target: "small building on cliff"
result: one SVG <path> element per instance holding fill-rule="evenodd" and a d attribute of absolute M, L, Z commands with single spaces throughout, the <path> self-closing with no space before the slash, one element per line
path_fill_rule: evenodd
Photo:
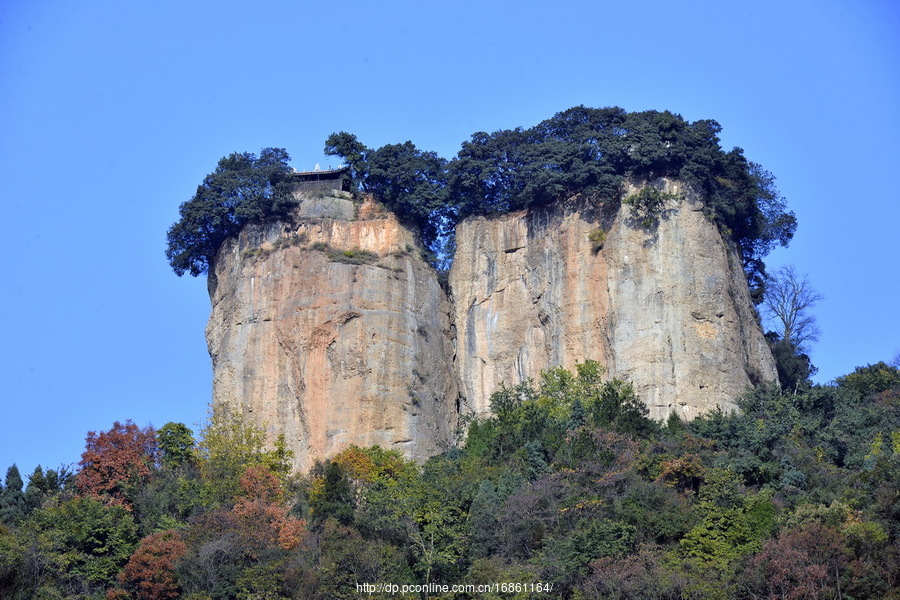
<path fill-rule="evenodd" d="M 345 166 L 337 169 L 329 170 L 299 171 L 292 172 L 290 176 L 298 191 L 331 190 L 349 192 L 351 184 L 350 182 L 349 167 Z"/>

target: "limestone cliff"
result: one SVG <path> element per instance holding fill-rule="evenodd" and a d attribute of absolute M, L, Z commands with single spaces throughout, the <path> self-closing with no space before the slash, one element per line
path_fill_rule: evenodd
<path fill-rule="evenodd" d="M 455 381 L 451 360 L 449 308 L 434 271 L 420 257 L 413 234 L 369 201 L 358 210 L 348 199 L 306 198 L 295 224 L 275 223 L 262 227 L 251 226 L 221 248 L 209 277 L 212 311 L 206 333 L 214 371 L 214 403 L 239 410 L 265 427 L 270 440 L 282 433 L 295 453 L 295 468 L 304 469 L 354 443 L 402 450 L 408 457 L 421 458 L 435 454 L 449 445 L 457 414 Z"/>
<path fill-rule="evenodd" d="M 629 205 L 605 211 L 578 199 L 541 210 L 466 220 L 457 227 L 457 251 L 450 277 L 456 327 L 457 365 L 461 390 L 469 409 L 481 415 L 489 411 L 489 395 L 502 381 L 509 385 L 534 377 L 551 366 L 571 367 L 589 358 L 604 364 L 611 376 L 630 380 L 655 419 L 663 419 L 673 412 L 688 420 L 715 407 L 734 408 L 733 400 L 750 384 L 776 379 L 773 360 L 754 317 L 745 279 L 736 254 L 704 214 L 701 200 L 674 182 L 663 182 L 667 192 L 678 195 L 648 227 L 637 218 Z"/>

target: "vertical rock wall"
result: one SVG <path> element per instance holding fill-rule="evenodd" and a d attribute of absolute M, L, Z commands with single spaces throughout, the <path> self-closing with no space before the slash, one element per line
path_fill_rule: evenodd
<path fill-rule="evenodd" d="M 357 220 L 301 216 L 296 226 L 276 223 L 265 227 L 249 227 L 221 248 L 210 281 L 212 311 L 206 333 L 214 371 L 214 403 L 238 410 L 265 427 L 270 441 L 282 433 L 295 453 L 295 467 L 303 470 L 353 444 L 382 446 L 419 459 L 438 453 L 450 444 L 457 413 L 457 390 L 451 362 L 449 307 L 433 270 L 420 258 L 414 236 L 391 215 L 380 213 L 368 202 Z M 347 213 L 347 206 L 335 201 L 337 214 Z"/>
<path fill-rule="evenodd" d="M 500 383 L 515 384 L 555 365 L 572 368 L 576 362 L 592 359 L 604 364 L 611 376 L 630 380 L 655 419 L 663 419 L 673 412 L 687 420 L 717 407 L 731 409 L 735 398 L 751 384 L 776 379 L 774 364 L 756 320 L 739 260 L 704 213 L 701 201 L 675 183 L 665 181 L 666 191 L 680 195 L 649 228 L 643 225 L 627 205 L 612 214 L 580 201 L 531 212 L 518 212 L 490 219 L 473 217 L 457 227 L 457 252 L 450 278 L 457 334 L 456 345 L 459 382 L 469 410 L 482 414 L 489 411 L 489 395 Z"/>

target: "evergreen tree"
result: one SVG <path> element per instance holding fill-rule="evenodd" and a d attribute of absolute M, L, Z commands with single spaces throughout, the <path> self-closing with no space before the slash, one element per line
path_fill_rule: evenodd
<path fill-rule="evenodd" d="M 178 210 L 182 218 L 168 229 L 166 255 L 173 270 L 179 277 L 189 272 L 193 277 L 207 272 L 221 244 L 227 239 L 238 234 L 244 225 L 288 216 L 294 205 L 293 186 L 287 175 L 291 172 L 288 153 L 283 149 L 266 148 L 261 151 L 259 157 L 251 153 L 235 153 L 221 159 L 215 171 L 206 177 L 191 200 L 183 203 Z"/>
<path fill-rule="evenodd" d="M 157 445 L 160 451 L 162 464 L 167 467 L 174 468 L 187 464 L 195 458 L 195 443 L 192 430 L 183 424 L 170 422 L 162 426 L 157 432 Z"/>
<path fill-rule="evenodd" d="M 566 427 L 567 430 L 575 429 L 583 425 L 586 420 L 586 412 L 580 399 L 576 398 L 571 406 L 571 410 Z"/>
<path fill-rule="evenodd" d="M 25 492 L 24 496 L 26 512 L 30 513 L 34 510 L 40 507 L 44 497 L 44 491 L 47 484 L 42 467 L 38 465 L 30 477 Z"/>
<path fill-rule="evenodd" d="M 353 522 L 354 518 L 355 504 L 353 491 L 346 475 L 345 469 L 335 462 L 330 462 L 325 466 L 323 486 L 321 494 L 312 504 L 314 524 L 320 525 L 330 518 L 334 519 L 342 525 L 347 525 Z"/>
<path fill-rule="evenodd" d="M 28 479 L 24 495 L 26 516 L 43 507 L 49 498 L 57 497 L 63 493 L 68 485 L 74 480 L 74 474 L 64 466 L 58 470 L 50 469 L 44 470 L 39 464 Z"/>
<path fill-rule="evenodd" d="M 490 480 L 483 480 L 480 485 L 471 505 L 469 515 L 469 523 L 471 540 L 470 551 L 472 558 L 479 558 L 489 556 L 496 552 L 499 547 L 499 526 L 502 513 L 502 499 L 495 485 Z"/>
<path fill-rule="evenodd" d="M 25 515 L 25 498 L 23 492 L 23 481 L 17 466 L 14 464 L 7 469 L 5 481 L 5 486 L 0 494 L 0 522 L 11 524 L 15 523 Z"/>

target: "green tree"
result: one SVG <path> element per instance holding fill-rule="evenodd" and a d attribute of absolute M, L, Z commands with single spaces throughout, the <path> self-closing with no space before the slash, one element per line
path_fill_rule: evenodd
<path fill-rule="evenodd" d="M 26 507 L 25 497 L 23 493 L 23 481 L 17 466 L 14 464 L 8 468 L 5 479 L 5 486 L 0 493 L 0 523 L 13 524 L 23 517 L 25 513 Z"/>
<path fill-rule="evenodd" d="M 361 597 L 356 588 L 356 583 L 381 582 L 390 582 L 398 585 L 413 584 L 416 580 L 401 549 L 380 539 L 365 538 L 352 528 L 340 525 L 333 519 L 329 519 L 323 525 L 317 538 L 318 542 L 314 549 L 317 555 L 314 559 L 306 561 L 305 577 L 291 587 L 297 590 L 294 597 L 313 600 L 353 600 Z M 390 594 L 376 592 L 363 597 L 381 600 L 391 598 Z"/>
<path fill-rule="evenodd" d="M 39 464 L 29 477 L 29 481 L 24 493 L 25 507 L 26 512 L 30 513 L 41 506 L 45 493 L 44 491 L 47 486 L 46 479 L 42 468 Z"/>
<path fill-rule="evenodd" d="M 370 191 L 367 186 L 369 167 L 368 158 L 371 151 L 359 141 L 355 135 L 343 131 L 329 135 L 325 143 L 324 154 L 328 156 L 338 156 L 350 167 L 351 180 L 364 191 Z"/>
<path fill-rule="evenodd" d="M 143 537 L 159 530 L 183 527 L 193 515 L 207 507 L 203 502 L 207 499 L 203 492 L 203 485 L 196 467 L 173 469 L 164 468 L 156 472 L 150 478 L 143 482 L 134 498 L 134 513 L 139 520 L 140 533 Z"/>
<path fill-rule="evenodd" d="M 0 597 L 11 600 L 29 600 L 35 597 L 35 593 L 41 582 L 39 577 L 35 577 L 36 572 L 40 571 L 39 562 L 29 548 L 23 535 L 19 532 L 11 529 L 0 523 Z"/>
<path fill-rule="evenodd" d="M 26 515 L 40 508 L 47 502 L 60 497 L 72 482 L 75 475 L 64 465 L 57 470 L 51 469 L 44 470 L 39 464 L 30 476 L 25 491 L 25 503 Z"/>
<path fill-rule="evenodd" d="M 435 153 L 418 150 L 410 141 L 400 144 L 385 145 L 370 154 L 367 186 L 376 196 L 401 219 L 416 226 L 419 230 L 425 247 L 432 247 L 443 230 L 441 217 L 446 215 L 447 194 L 446 183 L 446 161 Z"/>
<path fill-rule="evenodd" d="M 486 557 L 494 554 L 499 547 L 499 529 L 502 506 L 502 499 L 495 485 L 490 480 L 484 480 L 480 484 L 476 495 L 472 502 L 469 513 L 470 543 L 470 551 L 472 558 Z"/>
<path fill-rule="evenodd" d="M 774 360 L 782 389 L 795 392 L 810 385 L 810 379 L 818 370 L 812 363 L 809 356 L 789 340 L 781 339 L 777 333 L 769 331 L 765 336 Z"/>
<path fill-rule="evenodd" d="M 900 368 L 890 366 L 882 361 L 877 363 L 855 368 L 854 372 L 836 379 L 838 385 L 858 394 L 860 398 L 866 398 L 888 390 L 900 388 Z"/>
<path fill-rule="evenodd" d="M 425 246 L 434 249 L 439 237 L 447 233 L 447 229 L 452 222 L 448 200 L 446 178 L 447 161 L 435 153 L 420 150 L 410 141 L 399 144 L 389 144 L 374 150 L 366 147 L 353 135 L 345 132 L 340 132 L 331 135 L 326 142 L 325 154 L 338 156 L 351 167 L 351 176 L 362 190 L 372 194 L 403 221 L 416 227 L 420 232 Z"/>
<path fill-rule="evenodd" d="M 756 290 L 762 291 L 763 258 L 775 245 L 788 245 L 797 223 L 774 184 L 774 178 L 760 166 L 747 160 L 739 147 L 725 153 L 719 144 L 719 124 L 711 120 L 689 122 L 670 112 L 651 111 L 628 113 L 619 108 L 592 109 L 581 106 L 566 110 L 531 128 L 475 133 L 449 165 L 449 185 L 460 219 L 471 214 L 490 214 L 541 205 L 580 193 L 595 200 L 618 202 L 623 178 L 646 182 L 664 176 L 682 180 L 703 195 L 708 214 L 739 247 L 748 279 Z"/>
<path fill-rule="evenodd" d="M 49 509 L 37 511 L 25 527 L 35 536 L 49 564 L 45 567 L 58 579 L 64 588 L 82 593 L 109 587 L 133 551 L 138 541 L 136 524 L 131 514 L 122 506 L 107 506 L 91 497 L 79 497 Z"/>
<path fill-rule="evenodd" d="M 195 442 L 192 430 L 182 423 L 168 422 L 157 431 L 157 445 L 160 451 L 160 457 L 163 465 L 170 468 L 175 468 L 191 463 L 195 458 Z"/>
<path fill-rule="evenodd" d="M 319 526 L 330 518 L 343 525 L 348 525 L 353 522 L 356 503 L 356 499 L 344 468 L 336 462 L 330 461 L 324 466 L 321 491 L 312 501 L 313 523 Z"/>
<path fill-rule="evenodd" d="M 630 554 L 633 548 L 636 531 L 635 527 L 629 524 L 602 519 L 583 519 L 562 536 L 550 539 L 536 561 L 543 566 L 544 578 L 564 584 L 568 588 L 589 574 L 591 562 L 604 557 L 613 557 L 620 558 Z"/>
<path fill-rule="evenodd" d="M 251 153 L 235 153 L 221 159 L 215 171 L 206 177 L 193 197 L 178 208 L 181 218 L 168 229 L 166 255 L 175 273 L 181 277 L 185 273 L 197 276 L 208 271 L 222 243 L 230 237 L 236 236 L 245 224 L 262 222 L 268 219 L 289 217 L 294 204 L 293 187 L 288 176 L 291 171 L 288 154 L 284 149 L 264 148 L 258 157 Z"/>
<path fill-rule="evenodd" d="M 283 480 L 290 471 L 290 461 L 294 455 L 286 447 L 283 435 L 272 450 L 267 450 L 264 433 L 261 428 L 247 419 L 241 414 L 217 405 L 210 415 L 209 421 L 202 430 L 199 444 L 200 470 L 203 481 L 203 495 L 206 502 L 213 505 L 230 503 L 240 492 L 240 478 L 248 467 L 266 465 Z"/>

